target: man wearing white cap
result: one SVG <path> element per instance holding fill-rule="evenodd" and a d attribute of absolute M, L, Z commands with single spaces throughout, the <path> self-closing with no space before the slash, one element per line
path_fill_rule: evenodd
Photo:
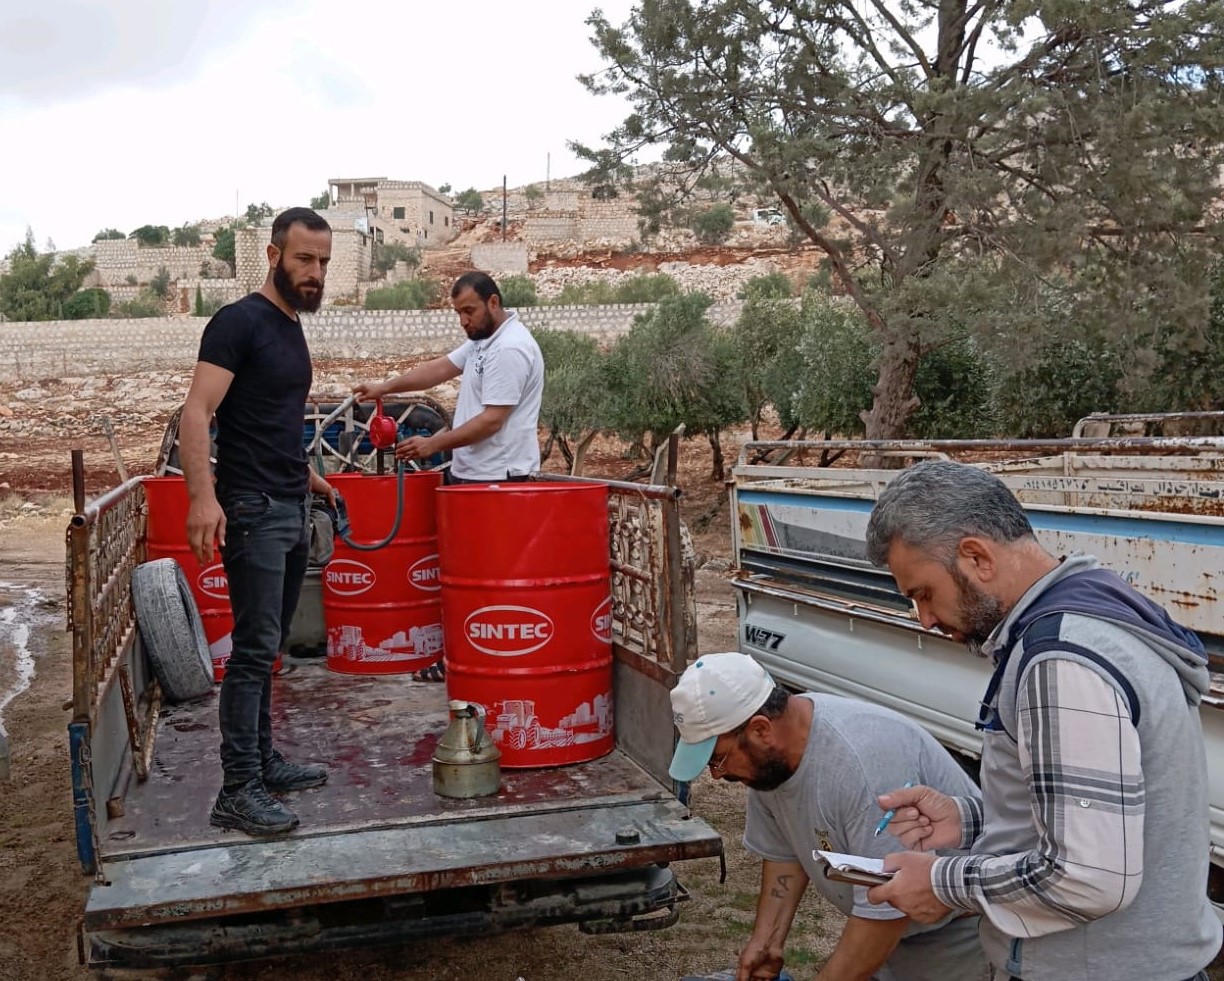
<path fill-rule="evenodd" d="M 989 977 L 989 969 L 978 940 L 976 915 L 952 916 L 933 925 L 917 924 L 890 906 L 867 903 L 866 888 L 826 879 L 813 849 L 880 858 L 902 847 L 887 831 L 875 834 L 883 816 L 876 800 L 879 794 L 908 782 L 939 787 L 945 793 L 978 797 L 979 790 L 946 751 L 919 726 L 891 710 L 838 696 L 810 693 L 793 696 L 749 656 L 733 652 L 704 655 L 685 671 L 670 695 L 680 739 L 669 771 L 674 780 L 688 783 L 708 767 L 713 778 L 746 784 L 749 789 L 743 845 L 763 858 L 762 882 L 753 932 L 739 959 L 736 981 L 763 981 L 777 977 L 782 968 L 785 940 L 808 881 L 848 918 L 834 950 L 818 976 L 827 981 L 977 981 Z"/>

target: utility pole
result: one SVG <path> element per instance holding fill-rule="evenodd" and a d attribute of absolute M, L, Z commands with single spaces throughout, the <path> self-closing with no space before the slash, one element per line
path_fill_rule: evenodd
<path fill-rule="evenodd" d="M 503 201 L 502 224 L 502 242 L 506 241 L 507 235 L 507 215 L 508 211 L 507 198 L 507 177 L 503 174 Z"/>
<path fill-rule="evenodd" d="M 550 188 L 551 153 L 549 151 L 546 155 L 546 190 L 550 190 Z"/>

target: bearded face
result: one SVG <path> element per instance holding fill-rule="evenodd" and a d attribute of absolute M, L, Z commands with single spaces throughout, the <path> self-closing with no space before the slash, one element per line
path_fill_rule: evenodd
<path fill-rule="evenodd" d="M 319 309 L 323 298 L 324 282 L 309 272 L 301 272 L 295 277 L 286 265 L 284 252 L 282 253 L 273 271 L 273 284 L 280 295 L 291 308 L 299 312 L 313 313 Z"/>
<path fill-rule="evenodd" d="M 959 617 L 959 631 L 971 652 L 980 657 L 982 646 L 1005 617 L 1006 612 L 1000 600 L 983 592 L 966 577 L 953 565 L 949 570 L 957 589 Z"/>

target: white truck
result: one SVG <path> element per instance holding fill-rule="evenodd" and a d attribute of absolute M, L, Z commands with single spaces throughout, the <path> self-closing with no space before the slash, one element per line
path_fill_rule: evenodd
<path fill-rule="evenodd" d="M 941 634 L 924 630 L 888 572 L 874 567 L 866 560 L 865 535 L 869 514 L 879 493 L 899 471 L 879 466 L 887 456 L 904 462 L 939 456 L 970 461 L 1000 476 L 1019 498 L 1042 544 L 1055 554 L 1092 553 L 1200 635 L 1209 652 L 1213 686 L 1201 709 L 1211 788 L 1211 838 L 1209 892 L 1219 911 L 1224 900 L 1224 674 L 1224 505 L 1224 438 L 1135 434 L 1218 426 L 1224 413 L 1184 413 L 1159 416 L 1095 416 L 1079 422 L 1071 439 L 1041 440 L 750 442 L 743 447 L 731 483 L 731 508 L 739 630 L 742 646 L 787 686 L 860 698 L 893 708 L 917 721 L 962 758 L 980 758 L 981 739 L 974 725 L 992 666 Z M 795 454 L 836 462 L 832 467 L 768 462 L 770 457 L 792 460 Z M 1120 427 L 1131 435 L 1110 435 Z"/>

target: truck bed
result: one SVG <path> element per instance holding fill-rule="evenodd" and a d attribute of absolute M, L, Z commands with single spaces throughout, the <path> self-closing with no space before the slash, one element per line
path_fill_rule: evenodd
<path fill-rule="evenodd" d="M 173 706 L 162 712 L 147 782 L 130 778 L 121 795 L 124 811 L 107 822 L 100 850 L 106 883 L 92 888 L 84 916 L 85 930 L 113 930 L 159 922 L 174 922 L 492 883 L 608 873 L 645 864 L 716 855 L 722 850 L 718 837 L 619 749 L 596 761 L 558 768 L 503 771 L 498 795 L 472 800 L 449 800 L 433 793 L 431 758 L 447 723 L 445 685 L 399 677 L 345 676 L 329 672 L 321 662 L 287 660 L 287 669 L 275 680 L 273 714 L 277 745 L 290 759 L 328 764 L 329 783 L 285 798 L 301 819 L 301 827 L 288 836 L 262 840 L 210 827 L 207 816 L 221 782 L 216 692 L 194 703 Z"/>

